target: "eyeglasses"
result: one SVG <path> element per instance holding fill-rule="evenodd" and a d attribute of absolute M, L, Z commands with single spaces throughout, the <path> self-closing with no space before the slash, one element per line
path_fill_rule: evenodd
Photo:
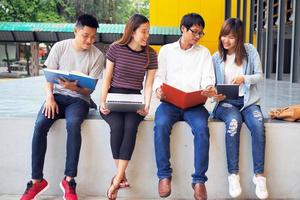
<path fill-rule="evenodd" d="M 191 29 L 187 29 L 189 30 L 193 33 L 192 34 L 194 37 L 199 36 L 200 38 L 204 36 L 205 34 L 205 33 L 201 31 L 202 32 L 198 32 Z"/>

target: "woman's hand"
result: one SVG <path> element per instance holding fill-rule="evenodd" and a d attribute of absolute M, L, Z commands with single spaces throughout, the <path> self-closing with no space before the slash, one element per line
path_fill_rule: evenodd
<path fill-rule="evenodd" d="M 146 116 L 149 112 L 149 105 L 144 105 L 146 106 L 142 109 L 139 109 L 137 112 L 138 114 L 142 116 Z"/>
<path fill-rule="evenodd" d="M 106 108 L 105 103 L 106 102 L 102 102 L 101 104 L 100 102 L 100 112 L 105 115 L 108 115 L 110 112 L 110 110 Z"/>
<path fill-rule="evenodd" d="M 237 77 L 233 79 L 231 83 L 233 84 L 237 84 L 240 85 L 244 83 L 244 76 L 242 75 L 238 76 Z"/>

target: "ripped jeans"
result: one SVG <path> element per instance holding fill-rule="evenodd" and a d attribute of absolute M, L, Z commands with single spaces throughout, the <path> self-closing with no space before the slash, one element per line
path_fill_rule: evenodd
<path fill-rule="evenodd" d="M 251 133 L 252 139 L 252 146 L 253 168 L 255 174 L 264 173 L 265 142 L 265 137 L 263 116 L 260 107 L 257 105 L 252 105 L 245 108 L 241 111 L 240 110 L 243 106 L 243 97 L 241 97 L 236 100 L 227 100 L 220 102 L 218 106 L 215 111 L 215 117 L 220 120 L 225 122 L 226 130 L 226 151 L 228 172 L 231 174 L 234 173 L 238 173 L 239 169 L 239 154 L 240 134 L 241 126 L 244 121 Z"/>

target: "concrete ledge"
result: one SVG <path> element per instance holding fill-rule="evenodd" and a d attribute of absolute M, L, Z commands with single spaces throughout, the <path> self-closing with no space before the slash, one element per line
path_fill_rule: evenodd
<path fill-rule="evenodd" d="M 300 155 L 298 154 L 300 141 L 300 123 L 273 123 L 267 122 L 265 126 L 267 142 L 266 149 L 266 161 L 265 166 L 268 179 L 270 198 L 283 198 L 287 199 L 300 197 L 300 171 Z M 25 188 L 25 184 L 30 178 L 30 161 L 32 132 L 35 118 L 23 118 L 0 118 L 0 170 L 0 194 L 22 194 Z M 105 121 L 96 119 L 87 119 L 82 126 L 82 146 L 79 167 L 77 192 L 82 196 L 105 196 L 111 177 L 115 174 L 115 170 L 109 144 L 109 128 Z M 157 183 L 153 141 L 153 121 L 145 121 L 140 124 L 134 155 L 129 167 L 127 175 L 132 187 L 127 190 L 120 190 L 120 197 L 149 198 L 157 198 Z M 184 122 L 177 122 L 173 128 L 171 142 L 173 177 L 171 198 L 186 199 L 191 199 L 193 194 L 190 183 L 193 170 L 193 138 L 188 125 Z M 214 199 L 220 199 L 229 198 L 228 191 L 226 159 L 225 155 L 224 126 L 223 122 L 209 122 L 210 132 L 210 156 L 207 187 L 209 198 Z M 48 148 L 46 156 L 44 175 L 51 185 L 46 195 L 62 195 L 58 185 L 63 176 L 65 155 L 65 142 L 66 138 L 65 119 L 57 121 L 50 130 L 48 140 Z M 252 175 L 251 137 L 247 128 L 243 125 L 241 136 L 240 167 L 241 183 L 243 191 L 241 198 L 255 198 L 254 186 L 251 181 Z"/>

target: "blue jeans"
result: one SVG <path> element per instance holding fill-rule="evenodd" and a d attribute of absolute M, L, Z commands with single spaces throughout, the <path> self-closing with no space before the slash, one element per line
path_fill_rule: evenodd
<path fill-rule="evenodd" d="M 265 143 L 265 136 L 263 116 L 260 107 L 257 105 L 252 105 L 245 108 L 241 111 L 240 110 L 243 106 L 243 98 L 241 97 L 236 100 L 227 100 L 219 103 L 215 111 L 215 117 L 225 122 L 226 130 L 225 138 L 226 142 L 226 151 L 228 172 L 231 174 L 234 173 L 238 173 L 239 169 L 239 156 L 240 134 L 241 126 L 244 121 L 251 133 L 252 139 L 252 146 L 253 168 L 255 174 L 262 173 L 264 172 Z"/>
<path fill-rule="evenodd" d="M 157 109 L 155 115 L 154 136 L 155 148 L 156 162 L 158 170 L 157 175 L 159 179 L 167 178 L 172 176 L 172 170 L 169 159 L 170 159 L 170 138 L 171 130 L 173 125 L 180 120 L 186 121 L 191 128 L 194 136 L 194 167 L 195 171 L 192 175 L 192 183 L 203 183 L 207 181 L 207 177 L 205 174 L 208 168 L 209 156 L 209 140 L 208 119 L 209 115 L 207 111 L 203 105 L 194 107 L 184 110 L 178 108 L 168 103 L 162 102 Z"/>
<path fill-rule="evenodd" d="M 35 124 L 33 136 L 32 141 L 32 179 L 43 179 L 43 170 L 45 157 L 47 146 L 47 138 L 48 132 L 50 128 L 55 121 L 60 118 L 66 118 L 67 138 L 66 151 L 65 176 L 75 177 L 77 174 L 77 169 L 80 151 L 81 145 L 81 125 L 88 113 L 89 109 L 89 103 L 79 98 L 57 94 L 55 94 L 54 97 L 57 104 L 59 108 L 59 114 L 55 115 L 54 119 L 49 119 L 42 113 L 43 105 L 39 112 Z"/>

